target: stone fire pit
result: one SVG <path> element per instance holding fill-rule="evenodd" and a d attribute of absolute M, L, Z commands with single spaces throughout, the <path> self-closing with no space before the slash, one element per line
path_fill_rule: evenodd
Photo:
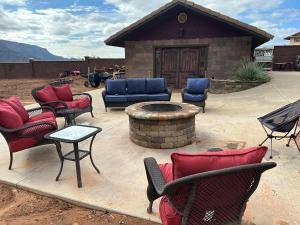
<path fill-rule="evenodd" d="M 182 147 L 191 144 L 195 138 L 195 115 L 200 112 L 200 108 L 190 104 L 181 103 L 159 102 L 145 102 L 136 104 L 126 107 L 126 112 L 129 116 L 130 128 L 130 137 L 133 142 L 140 146 L 159 149 L 165 149 Z"/>

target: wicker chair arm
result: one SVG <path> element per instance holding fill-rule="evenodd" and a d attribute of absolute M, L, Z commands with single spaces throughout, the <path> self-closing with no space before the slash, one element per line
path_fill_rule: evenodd
<path fill-rule="evenodd" d="M 55 104 L 57 105 L 61 104 L 63 106 L 59 108 L 62 109 L 68 109 L 68 108 L 67 104 L 63 101 L 59 100 L 56 101 L 46 102 L 39 104 L 43 107 L 46 106 L 51 108 L 53 108 L 51 109 L 55 111 L 54 107 L 50 106 Z"/>
<path fill-rule="evenodd" d="M 163 191 L 166 184 L 166 182 L 160 170 L 159 166 L 154 158 L 146 158 L 145 160 L 144 158 L 144 163 L 147 175 L 148 181 L 152 183 L 158 198 L 158 196 L 162 196 Z"/>
<path fill-rule="evenodd" d="M 43 125 L 48 125 L 55 129 L 57 129 L 57 128 L 53 123 L 45 121 L 41 122 L 39 122 L 27 124 L 24 126 L 16 128 L 11 129 L 3 128 L 5 127 L 0 127 L 0 132 L 7 133 L 15 133 L 26 130 L 27 129 L 40 126 Z"/>

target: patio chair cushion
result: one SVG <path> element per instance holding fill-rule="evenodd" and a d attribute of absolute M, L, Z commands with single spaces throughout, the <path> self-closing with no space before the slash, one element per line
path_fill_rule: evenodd
<path fill-rule="evenodd" d="M 36 92 L 36 95 L 39 100 L 40 101 L 45 103 L 47 102 L 58 101 L 59 99 L 56 94 L 52 86 L 50 85 L 45 86 L 43 89 L 42 89 Z"/>
<path fill-rule="evenodd" d="M 59 100 L 66 101 L 73 101 L 73 96 L 70 85 L 68 84 L 64 84 L 66 85 L 56 86 L 58 87 L 53 86 L 53 88 L 55 92 L 55 93 Z"/>
<path fill-rule="evenodd" d="M 54 119 L 56 118 L 54 114 L 54 113 L 49 111 L 50 112 L 43 112 L 40 114 L 34 116 L 30 118 L 29 118 L 28 122 L 36 122 L 41 120 L 48 119 L 48 118 L 56 120 Z"/>
<path fill-rule="evenodd" d="M 165 93 L 158 93 L 156 94 L 149 94 L 148 96 L 148 100 L 153 101 L 168 101 L 170 98 L 169 94 Z"/>
<path fill-rule="evenodd" d="M 127 93 L 130 94 L 145 94 L 146 92 L 146 79 L 142 78 L 131 78 L 127 79 Z"/>
<path fill-rule="evenodd" d="M 159 208 L 159 212 L 161 219 L 163 225 L 181 225 L 182 218 L 170 204 L 166 196 L 163 196 L 160 202 Z"/>
<path fill-rule="evenodd" d="M 20 101 L 16 96 L 12 96 L 6 99 L 5 99 L 0 100 L 3 101 L 7 103 L 9 105 L 19 114 L 22 119 L 23 122 L 27 122 L 29 119 L 29 115 L 28 113 Z"/>
<path fill-rule="evenodd" d="M 167 163 L 165 164 L 160 164 L 159 167 L 162 174 L 167 184 L 168 183 L 170 182 L 173 181 L 173 164 L 171 163 Z"/>
<path fill-rule="evenodd" d="M 65 101 L 65 102 L 67 105 L 69 109 L 80 108 L 86 108 L 90 106 L 90 101 L 88 97 L 85 97 L 81 98 L 75 99 L 72 101 Z"/>
<path fill-rule="evenodd" d="M 136 101 L 138 102 L 143 101 L 147 101 L 148 99 L 148 95 L 144 94 L 135 94 L 131 95 L 127 95 L 127 101 L 130 102 L 136 102 Z"/>
<path fill-rule="evenodd" d="M 253 147 L 237 150 L 227 150 L 219 152 L 204 152 L 199 154 L 177 153 L 172 153 L 171 157 L 173 164 L 173 176 L 174 180 L 183 177 L 198 173 L 204 172 L 236 166 L 244 165 L 249 164 L 260 163 L 267 151 L 267 147 Z"/>
<path fill-rule="evenodd" d="M 161 93 L 165 92 L 165 80 L 162 78 L 150 78 L 152 79 L 147 79 L 146 82 L 146 93 L 148 94 L 152 94 Z"/>
<path fill-rule="evenodd" d="M 8 142 L 9 148 L 11 152 L 16 152 L 29 148 L 36 146 L 38 143 L 39 142 L 35 139 L 33 138 L 29 138 L 25 137 L 27 138 L 14 138 L 9 140 Z"/>
<path fill-rule="evenodd" d="M 126 81 L 125 79 L 122 79 L 118 80 L 106 80 L 105 84 L 106 88 L 106 91 L 107 95 L 125 95 L 126 93 Z"/>
<path fill-rule="evenodd" d="M 206 78 L 188 78 L 187 81 L 187 92 L 193 94 L 203 94 L 205 90 L 206 89 L 207 89 L 209 84 L 209 80 Z"/>
<path fill-rule="evenodd" d="M 9 105 L 6 102 L 0 101 L 0 126 L 1 126 L 8 129 L 12 129 L 20 127 L 24 126 L 23 125 L 23 121 L 20 115 Z"/>
<path fill-rule="evenodd" d="M 127 96 L 125 95 L 106 95 L 105 97 L 105 101 L 108 102 L 127 102 Z"/>
<path fill-rule="evenodd" d="M 187 101 L 196 102 L 200 102 L 205 100 L 205 95 L 203 94 L 192 94 L 185 92 L 183 95 L 184 100 Z"/>

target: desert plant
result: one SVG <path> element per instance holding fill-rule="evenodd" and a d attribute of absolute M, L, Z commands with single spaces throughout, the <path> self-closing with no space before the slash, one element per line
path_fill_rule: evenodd
<path fill-rule="evenodd" d="M 270 76 L 268 74 L 264 69 L 262 64 L 256 62 L 244 60 L 241 63 L 241 64 L 237 70 L 235 75 L 235 79 L 243 81 L 259 81 L 266 82 L 270 80 Z"/>

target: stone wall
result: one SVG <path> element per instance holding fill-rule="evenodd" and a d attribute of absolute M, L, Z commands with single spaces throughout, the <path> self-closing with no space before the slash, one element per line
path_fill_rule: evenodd
<path fill-rule="evenodd" d="M 254 81 L 250 82 L 230 80 L 223 80 L 211 79 L 210 82 L 209 92 L 215 94 L 224 94 L 228 93 L 237 92 L 249 89 L 260 85 L 266 82 L 261 82 Z"/>
<path fill-rule="evenodd" d="M 214 77 L 220 79 L 226 79 L 230 78 L 242 59 L 250 59 L 251 55 L 251 44 L 252 40 L 251 37 L 227 37 L 225 38 L 216 38 L 194 39 L 161 40 L 151 41 L 130 41 L 125 43 L 125 64 L 128 70 L 128 76 L 133 77 L 152 77 L 154 72 L 154 53 L 156 47 L 162 47 L 195 46 L 208 45 L 208 54 L 207 77 Z"/>
<path fill-rule="evenodd" d="M 121 66 L 125 65 L 125 60 L 117 58 L 118 59 L 108 58 L 107 59 L 101 58 L 90 58 L 86 57 L 85 60 L 77 61 L 39 61 L 31 60 L 27 63 L 0 63 L 0 79 L 9 79 L 32 78 L 57 78 L 58 74 L 68 70 L 71 71 L 76 69 L 80 69 L 84 73 L 88 73 L 88 67 L 92 72 L 95 68 L 99 69 L 103 69 L 105 67 L 114 67 L 115 64 Z"/>

